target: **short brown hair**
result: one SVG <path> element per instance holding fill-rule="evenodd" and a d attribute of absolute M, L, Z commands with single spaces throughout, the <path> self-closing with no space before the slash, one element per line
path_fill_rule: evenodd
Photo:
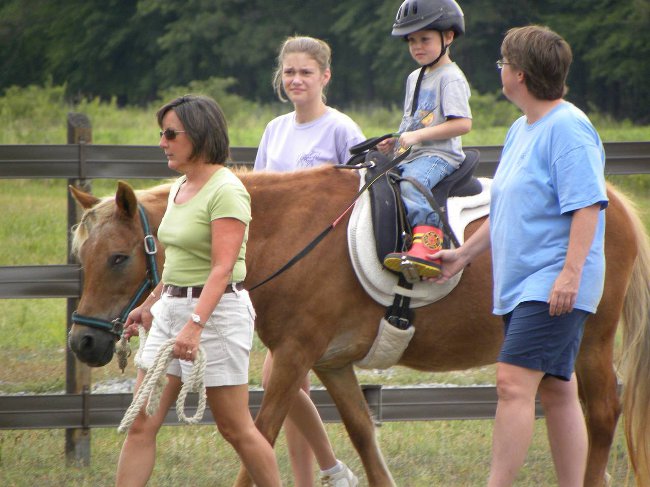
<path fill-rule="evenodd" d="M 190 94 L 172 100 L 159 109 L 156 114 L 158 125 L 162 128 L 163 118 L 171 109 L 175 112 L 182 124 L 193 146 L 191 160 L 203 155 L 209 164 L 224 164 L 230 157 L 229 141 L 227 123 L 223 112 L 215 100 L 207 96 Z"/>
<path fill-rule="evenodd" d="M 523 27 L 513 28 L 508 31 L 501 45 L 501 54 L 504 59 L 524 72 L 526 85 L 530 93 L 537 98 L 543 100 L 555 100 L 563 97 L 567 93 L 566 81 L 572 60 L 572 52 L 568 43 L 558 34 L 544 26 L 532 25 Z"/>

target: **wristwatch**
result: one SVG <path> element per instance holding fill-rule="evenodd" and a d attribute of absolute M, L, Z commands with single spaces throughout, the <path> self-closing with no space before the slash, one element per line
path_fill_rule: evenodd
<path fill-rule="evenodd" d="M 191 317 L 192 322 L 203 328 L 204 326 L 205 328 L 205 323 L 201 322 L 201 317 L 197 314 L 193 313 L 192 312 Z"/>

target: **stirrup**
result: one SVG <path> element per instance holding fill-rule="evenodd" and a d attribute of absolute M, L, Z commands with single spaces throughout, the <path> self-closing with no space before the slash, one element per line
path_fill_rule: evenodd
<path fill-rule="evenodd" d="M 391 270 L 402 273 L 409 283 L 414 283 L 418 282 L 423 278 L 433 278 L 437 277 L 441 274 L 440 265 L 435 262 L 429 260 L 411 256 L 406 253 L 393 253 L 387 255 L 384 261 L 384 266 Z"/>

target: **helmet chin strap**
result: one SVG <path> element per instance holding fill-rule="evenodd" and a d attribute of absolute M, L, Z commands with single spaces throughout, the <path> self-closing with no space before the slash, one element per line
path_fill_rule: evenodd
<path fill-rule="evenodd" d="M 426 69 L 436 64 L 445 54 L 447 52 L 448 46 L 444 41 L 444 36 L 442 31 L 438 31 L 440 35 L 442 48 L 440 53 L 438 57 L 432 62 L 422 66 L 419 73 L 415 86 L 410 115 L 413 116 L 416 110 L 419 97 L 419 94 L 422 80 L 425 73 Z"/>

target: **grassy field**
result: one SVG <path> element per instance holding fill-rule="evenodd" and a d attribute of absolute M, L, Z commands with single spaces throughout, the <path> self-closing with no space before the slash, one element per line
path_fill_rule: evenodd
<path fill-rule="evenodd" d="M 471 486 L 484 484 L 489 460 L 492 421 L 423 422 L 387 423 L 377 430 L 386 460 L 400 486 Z M 33 393 L 59 393 L 65 388 L 65 300 L 0 300 L 0 347 L 4 362 L 0 370 L 0 394 Z M 66 263 L 66 188 L 63 180 L 0 180 L 0 266 Z M 62 431 L 0 431 L 0 486 L 60 485 L 93 486 L 111 485 L 121 438 L 113 429 L 99 429 L 92 432 L 92 468 L 65 468 Z M 65 139 L 65 111 L 71 108 L 88 114 L 92 119 L 94 144 L 158 144 L 158 131 L 151 109 L 119 109 L 112 104 L 85 102 L 76 107 L 58 106 L 39 111 L 31 105 L 14 107 L 10 113 L 0 98 L 0 113 L 9 117 L 9 127 L 0 133 L 0 144 L 63 143 Z M 151 485 L 228 485 L 236 472 L 238 460 L 212 427 L 166 427 L 162 430 L 158 465 Z M 432 374 L 395 367 L 384 372 L 358 371 L 360 383 L 392 385 L 438 384 L 493 384 L 494 367 L 441 374 Z M 525 486 L 554 485 L 554 477 L 542 419 L 536 423 L 535 441 L 517 485 Z M 232 146 L 254 146 L 258 142 L 267 120 L 280 111 L 279 107 L 252 107 L 246 114 L 230 116 Z M 399 112 L 384 109 L 366 110 L 348 111 L 369 136 L 391 132 L 399 121 Z M 646 226 L 650 229 L 650 176 L 611 177 L 629 194 L 642 211 Z M 638 127 L 594 117 L 605 141 L 650 140 L 650 127 Z M 625 445 L 619 430 L 609 463 L 615 486 L 630 485 Z M 338 455 L 358 472 L 363 470 L 341 425 L 331 423 L 327 427 Z M 477 127 L 464 140 L 465 145 L 499 145 L 506 133 L 507 124 Z M 265 348 L 257 341 L 252 354 L 250 380 L 251 386 L 259 386 Z M 123 377 L 114 362 L 93 372 L 93 383 L 98 383 Z M 115 181 L 92 181 L 94 193 L 100 195 L 113 193 Z M 285 446 L 282 437 L 277 451 L 285 480 L 290 485 Z M 22 95 L 46 104 L 39 90 Z M 138 188 L 153 185 L 154 181 L 129 181 Z M 512 113 L 498 105 L 506 113 L 499 116 L 512 118 Z M 131 365 L 125 373 L 128 378 L 134 374 Z"/>
<path fill-rule="evenodd" d="M 465 487 L 485 485 L 489 464 L 492 420 L 383 423 L 376 431 L 388 467 L 400 487 Z M 112 487 L 115 467 L 123 437 L 113 429 L 93 429 L 91 442 L 92 464 L 90 468 L 66 467 L 63 451 L 63 431 L 20 431 L 0 432 L 0 484 L 4 487 L 58 487 L 63 486 Z M 189 486 L 198 487 L 223 487 L 231 485 L 240 464 L 231 449 L 211 426 L 168 426 L 161 429 L 156 467 L 149 485 L 154 487 Z M 535 425 L 534 441 L 525 464 L 517 480 L 516 486 L 545 487 L 556 485 L 546 439 L 544 420 L 538 420 Z M 360 477 L 360 486 L 367 486 L 361 464 L 341 424 L 326 424 L 327 431 L 336 452 Z M 610 458 L 609 469 L 614 487 L 634 486 L 628 470 L 625 443 L 619 430 Z M 284 437 L 280 436 L 276 449 L 284 485 L 292 485 Z"/>

